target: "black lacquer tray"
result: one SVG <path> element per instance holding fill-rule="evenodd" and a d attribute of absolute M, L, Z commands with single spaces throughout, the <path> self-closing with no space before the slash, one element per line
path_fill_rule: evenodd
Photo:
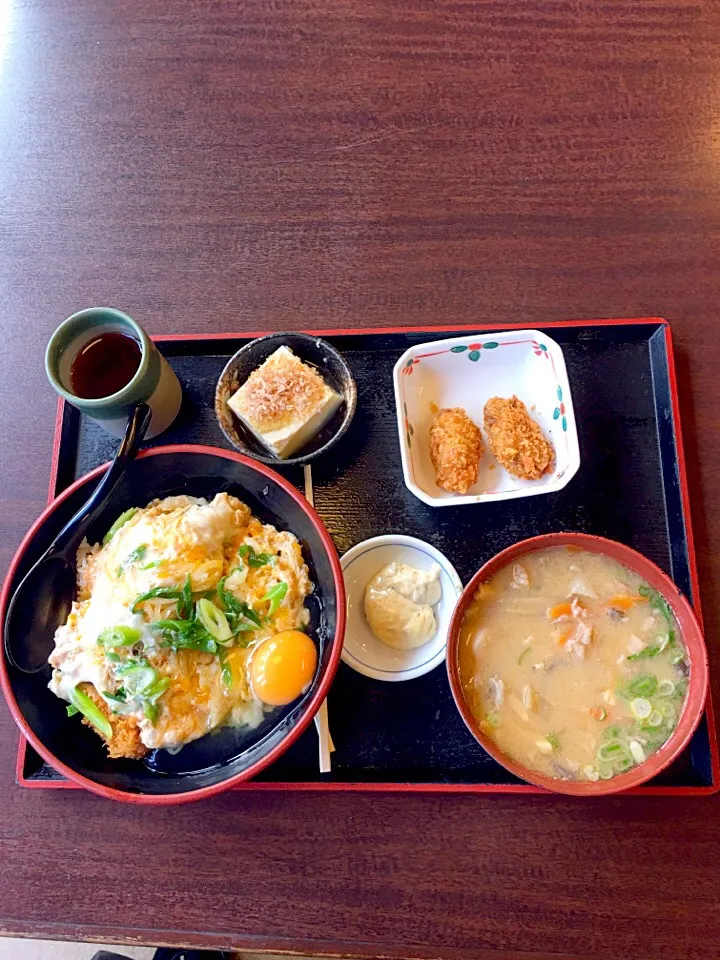
<path fill-rule="evenodd" d="M 624 541 L 664 568 L 698 608 L 699 600 L 689 515 L 670 327 L 661 319 L 555 323 L 542 326 L 563 349 L 575 407 L 582 462 L 577 476 L 560 492 L 521 500 L 438 509 L 423 505 L 403 485 L 391 371 L 397 359 L 410 345 L 498 329 L 494 327 L 315 331 L 344 353 L 358 386 L 358 410 L 350 429 L 326 459 L 312 463 L 314 503 L 341 554 L 363 539 L 390 532 L 407 533 L 432 542 L 449 558 L 465 583 L 490 556 L 520 539 L 557 530 L 576 530 Z M 542 792 L 515 779 L 485 753 L 467 731 L 453 703 L 444 664 L 422 678 L 397 684 L 367 679 L 342 663 L 328 699 L 331 732 L 336 746 L 331 774 L 319 775 L 317 735 L 311 727 L 260 779 L 236 789 L 337 789 L 493 792 Z M 230 356 L 256 334 L 154 338 L 183 383 L 185 401 L 177 422 L 153 444 L 191 443 L 228 447 L 214 416 L 214 384 Z M 50 490 L 51 499 L 84 473 L 113 457 L 116 441 L 70 406 L 60 402 Z M 687 750 L 667 769 L 636 794 L 701 795 L 718 789 L 718 756 L 710 705 Z M 17 770 L 18 782 L 30 788 L 76 788 L 53 770 L 21 739 Z M 279 469 L 303 491 L 305 483 L 300 468 Z"/>

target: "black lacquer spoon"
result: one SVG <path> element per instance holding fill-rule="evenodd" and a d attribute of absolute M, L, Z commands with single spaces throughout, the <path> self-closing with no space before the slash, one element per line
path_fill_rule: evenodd
<path fill-rule="evenodd" d="M 88 528 L 105 508 L 138 450 L 150 423 L 152 412 L 148 404 L 140 403 L 134 409 L 129 419 L 125 435 L 115 458 L 93 494 L 80 510 L 66 524 L 43 555 L 28 572 L 17 588 L 9 605 L 4 628 L 4 643 L 6 656 L 13 666 L 25 673 L 36 673 L 44 669 L 53 647 L 55 630 L 68 619 L 76 589 L 76 557 L 77 549 Z"/>

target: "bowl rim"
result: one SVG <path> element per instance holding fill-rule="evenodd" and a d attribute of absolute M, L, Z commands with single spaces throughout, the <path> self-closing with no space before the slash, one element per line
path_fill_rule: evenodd
<path fill-rule="evenodd" d="M 259 472 L 278 485 L 295 500 L 317 530 L 330 559 L 337 602 L 337 622 L 333 647 L 325 674 L 308 704 L 307 708 L 291 731 L 268 753 L 242 772 L 212 785 L 176 794 L 157 794 L 131 793 L 101 784 L 73 770 L 55 757 L 27 725 L 12 690 L 6 662 L 4 646 L 0 652 L 0 685 L 11 714 L 22 734 L 45 761 L 61 774 L 87 790 L 106 798 L 132 803 L 158 806 L 179 804 L 209 798 L 255 776 L 266 768 L 292 745 L 309 726 L 328 693 L 340 661 L 346 622 L 346 601 L 343 577 L 336 548 L 323 522 L 311 504 L 285 479 L 267 466 L 239 453 L 207 445 L 173 444 L 141 450 L 136 459 L 173 454 L 199 454 L 216 456 L 241 463 Z M 10 586 L 26 550 L 48 517 L 82 485 L 99 476 L 109 467 L 105 462 L 76 480 L 47 505 L 25 534 L 12 559 L 0 592 L 0 625 L 4 631 L 5 618 L 11 594 Z"/>
<path fill-rule="evenodd" d="M 493 759 L 518 778 L 553 793 L 578 796 L 603 796 L 623 792 L 639 786 L 661 772 L 686 748 L 702 717 L 708 696 L 709 675 L 707 650 L 701 625 L 690 603 L 668 575 L 644 555 L 623 543 L 593 534 L 567 531 L 544 534 L 519 541 L 496 554 L 477 571 L 465 588 L 454 611 L 449 631 L 446 664 L 451 691 L 457 708 L 469 731 L 480 745 Z M 575 546 L 611 557 L 640 575 L 668 601 L 677 620 L 686 622 L 681 632 L 691 666 L 686 701 L 677 726 L 667 741 L 643 763 L 607 781 L 565 781 L 553 779 L 519 764 L 501 752 L 492 740 L 482 732 L 463 695 L 458 666 L 460 630 L 466 612 L 479 586 L 513 560 L 545 548 L 564 545 Z"/>
<path fill-rule="evenodd" d="M 283 460 L 272 456 L 269 452 L 240 454 L 270 467 L 299 466 L 308 465 L 318 457 L 324 454 L 346 433 L 355 414 L 357 405 L 357 386 L 351 370 L 347 362 L 340 352 L 323 337 L 309 334 L 302 331 L 277 331 L 254 338 L 247 342 L 229 358 L 217 380 L 214 395 L 214 409 L 217 422 L 223 434 L 234 449 L 240 451 L 234 436 L 227 431 L 218 412 L 220 405 L 226 401 L 220 397 L 220 388 L 230 368 L 240 354 L 249 353 L 260 344 L 275 339 L 279 341 L 290 336 L 297 337 L 308 342 L 321 343 L 324 347 L 344 369 L 351 387 L 348 393 L 343 391 L 345 410 L 342 421 L 335 432 L 322 447 L 308 454 L 293 456 Z"/>

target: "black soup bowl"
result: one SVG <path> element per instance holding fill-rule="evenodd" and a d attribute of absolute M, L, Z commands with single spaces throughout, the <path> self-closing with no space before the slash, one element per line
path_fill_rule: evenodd
<path fill-rule="evenodd" d="M 311 686 L 303 696 L 289 706 L 271 711 L 257 730 L 223 728 L 187 745 L 176 754 L 156 749 L 143 760 L 108 759 L 102 740 L 75 717 L 67 718 L 66 704 L 47 689 L 52 668 L 33 674 L 20 672 L 3 654 L 0 664 L 0 683 L 14 719 L 35 750 L 60 773 L 85 788 L 108 798 L 144 804 L 171 804 L 204 798 L 222 791 L 261 772 L 304 732 L 327 694 L 339 662 L 345 627 L 345 599 L 342 575 L 335 548 L 320 518 L 297 489 L 269 468 L 232 451 L 212 447 L 181 445 L 152 448 L 141 452 L 128 471 L 105 514 L 88 530 L 88 542 L 97 543 L 120 513 L 132 506 L 143 507 L 156 498 L 182 494 L 210 498 L 223 491 L 242 499 L 260 520 L 297 535 L 315 589 L 305 602 L 310 611 L 309 633 L 318 648 L 318 666 Z M 0 597 L 0 624 L 4 624 L 8 604 L 16 586 L 66 522 L 90 495 L 107 468 L 105 464 L 74 483 L 46 508 L 25 537 L 14 557 Z"/>

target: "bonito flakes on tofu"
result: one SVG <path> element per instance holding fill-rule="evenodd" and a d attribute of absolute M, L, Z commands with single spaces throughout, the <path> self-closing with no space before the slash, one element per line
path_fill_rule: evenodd
<path fill-rule="evenodd" d="M 342 403 L 342 397 L 331 389 L 317 370 L 302 361 L 286 346 L 281 346 L 257 368 L 227 401 L 229 408 L 269 451 L 280 459 L 288 458 L 312 439 L 330 419 Z"/>

